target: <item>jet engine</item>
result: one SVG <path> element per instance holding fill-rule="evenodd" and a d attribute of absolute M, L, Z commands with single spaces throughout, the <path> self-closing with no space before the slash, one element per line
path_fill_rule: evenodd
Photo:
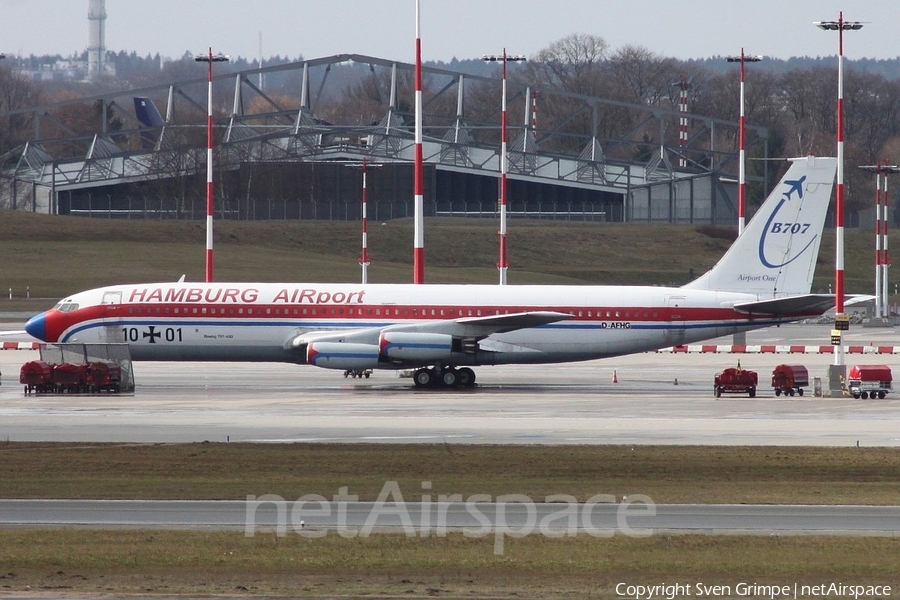
<path fill-rule="evenodd" d="M 313 342 L 309 343 L 307 347 L 307 364 L 325 368 L 345 370 L 360 370 L 377 368 L 379 360 L 379 347 L 371 344 L 331 342 Z"/>
<path fill-rule="evenodd" d="M 465 341 L 447 334 L 385 331 L 381 333 L 379 340 L 379 348 L 382 355 L 394 360 L 423 364 L 435 361 L 447 361 L 452 360 L 454 354 L 464 353 Z"/>

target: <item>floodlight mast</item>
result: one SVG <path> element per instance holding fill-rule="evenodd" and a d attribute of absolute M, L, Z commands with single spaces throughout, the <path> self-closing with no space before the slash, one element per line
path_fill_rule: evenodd
<path fill-rule="evenodd" d="M 423 110 L 422 87 L 422 68 L 420 26 L 420 1 L 415 0 L 415 68 L 414 72 L 415 86 L 414 172 L 414 268 L 413 279 L 415 284 L 421 284 L 425 282 L 424 269 L 424 188 L 423 161 Z"/>
<path fill-rule="evenodd" d="M 490 62 L 501 61 L 502 66 L 501 119 L 500 181 L 499 186 L 499 200 L 500 220 L 499 243 L 499 260 L 497 265 L 500 276 L 499 285 L 506 285 L 507 281 L 508 262 L 507 247 L 507 182 L 508 160 L 507 125 L 507 62 L 519 62 L 527 60 L 523 55 L 511 56 L 507 54 L 505 47 L 501 55 L 483 55 L 482 60 Z"/>
<path fill-rule="evenodd" d="M 888 175 L 900 173 L 900 166 L 889 164 L 887 160 L 883 164 L 880 160 L 874 165 L 866 165 L 858 167 L 863 170 L 876 175 L 875 206 L 875 309 L 874 318 L 879 319 L 890 317 L 888 274 L 890 263 L 888 248 L 888 214 L 889 208 Z"/>
<path fill-rule="evenodd" d="M 834 356 L 834 365 L 844 371 L 844 349 L 842 337 L 842 331 L 838 326 L 838 320 L 844 323 L 844 160 L 843 93 L 843 35 L 845 30 L 854 31 L 862 28 L 862 23 L 855 21 L 845 21 L 841 10 L 838 21 L 821 21 L 813 23 L 819 28 L 828 31 L 837 31 L 839 40 L 838 65 L 838 89 L 836 127 L 837 165 L 836 196 L 836 217 L 835 221 L 836 237 L 835 298 L 835 328 L 837 340 Z"/>
<path fill-rule="evenodd" d="M 740 56 L 726 56 L 726 62 L 740 62 L 740 105 L 739 128 L 739 175 L 738 204 L 738 236 L 742 234 L 745 226 L 746 204 L 746 170 L 745 147 L 745 62 L 758 62 L 763 59 L 763 55 L 751 56 L 745 55 L 743 47 Z"/>
<path fill-rule="evenodd" d="M 206 249 L 205 282 L 213 282 L 213 149 L 213 110 L 212 89 L 213 75 L 212 66 L 214 62 L 226 62 L 231 58 L 222 54 L 213 55 L 210 47 L 207 54 L 195 55 L 194 61 L 208 63 L 208 95 L 207 134 L 207 184 Z"/>

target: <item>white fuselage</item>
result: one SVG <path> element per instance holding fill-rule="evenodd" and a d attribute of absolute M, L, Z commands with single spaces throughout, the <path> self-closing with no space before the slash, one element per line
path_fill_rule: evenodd
<path fill-rule="evenodd" d="M 388 329 L 414 333 L 424 331 L 477 340 L 477 349 L 454 357 L 454 364 L 547 363 L 598 358 L 640 352 L 702 340 L 797 319 L 805 315 L 772 317 L 739 313 L 731 307 L 736 302 L 757 300 L 756 295 L 677 288 L 622 286 L 354 285 L 350 284 L 242 284 L 164 283 L 108 287 L 84 292 L 61 301 L 54 310 L 44 313 L 45 341 L 67 343 L 128 343 L 134 360 L 213 360 L 306 362 L 306 357 L 290 344 L 299 337 L 314 339 L 318 333 L 341 342 L 377 345 L 380 331 Z M 510 330 L 487 331 L 484 322 L 537 311 L 565 313 L 558 321 Z M 378 365 L 389 368 L 430 362 L 414 359 Z"/>

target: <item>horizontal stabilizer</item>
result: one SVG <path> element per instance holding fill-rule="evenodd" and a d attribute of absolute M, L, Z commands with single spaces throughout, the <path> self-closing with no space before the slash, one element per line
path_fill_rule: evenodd
<path fill-rule="evenodd" d="M 803 295 L 741 303 L 735 304 L 734 309 L 748 314 L 783 315 L 820 315 L 835 306 L 834 296 L 827 294 L 807 294 Z"/>

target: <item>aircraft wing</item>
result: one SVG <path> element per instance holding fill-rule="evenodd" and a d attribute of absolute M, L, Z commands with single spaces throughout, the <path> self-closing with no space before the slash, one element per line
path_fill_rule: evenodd
<path fill-rule="evenodd" d="M 572 318 L 570 314 L 551 311 L 532 311 L 505 315 L 501 315 L 477 317 L 467 317 L 459 319 L 453 322 L 461 325 L 485 328 L 492 333 L 502 333 L 524 328 L 530 328 Z"/>
<path fill-rule="evenodd" d="M 319 330 L 302 332 L 288 339 L 285 344 L 286 349 L 300 350 L 311 343 L 329 342 L 363 344 L 378 344 L 382 334 L 404 333 L 425 336 L 432 334 L 439 334 L 447 336 L 482 339 L 496 333 L 503 333 L 525 328 L 535 327 L 572 318 L 571 314 L 551 311 L 530 311 L 510 314 L 458 318 L 453 320 L 432 320 L 415 323 L 406 323 L 361 329 L 347 330 Z"/>
<path fill-rule="evenodd" d="M 825 294 L 807 294 L 794 296 L 739 303 L 734 305 L 734 309 L 740 312 L 751 314 L 778 315 L 819 315 L 834 307 L 835 301 L 833 295 Z"/>

